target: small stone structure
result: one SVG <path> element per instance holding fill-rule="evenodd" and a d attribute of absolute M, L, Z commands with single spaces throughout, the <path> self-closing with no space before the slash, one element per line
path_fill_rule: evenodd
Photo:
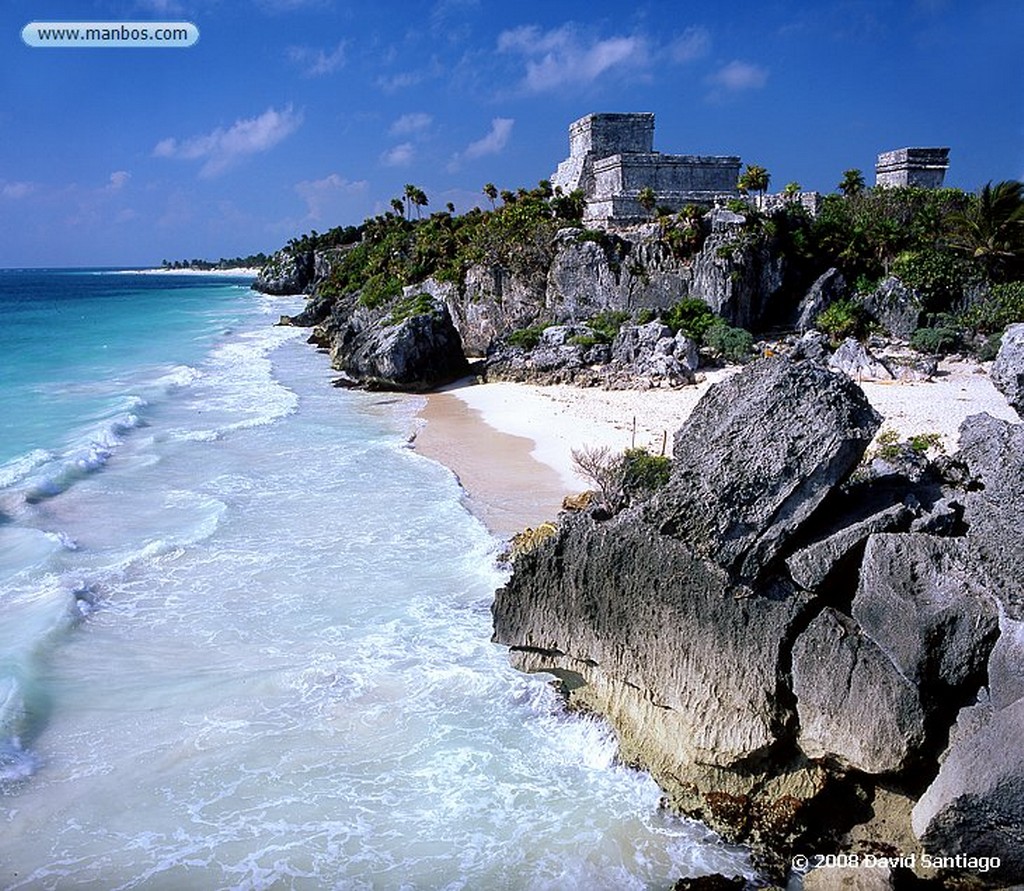
<path fill-rule="evenodd" d="M 940 148 L 904 148 L 881 153 L 877 156 L 876 167 L 876 186 L 893 187 L 902 187 L 941 188 L 948 165 L 949 147 Z"/>
<path fill-rule="evenodd" d="M 737 185 L 740 163 L 738 156 L 669 155 L 653 151 L 654 113 L 589 114 L 572 123 L 569 129 L 570 156 L 560 164 L 551 178 L 552 185 L 566 192 L 581 190 L 586 198 L 584 222 L 605 224 L 640 222 L 649 219 L 650 213 L 640 204 L 639 193 L 648 186 L 655 192 L 657 204 L 675 211 L 690 203 L 710 205 L 717 201 L 738 196 Z"/>

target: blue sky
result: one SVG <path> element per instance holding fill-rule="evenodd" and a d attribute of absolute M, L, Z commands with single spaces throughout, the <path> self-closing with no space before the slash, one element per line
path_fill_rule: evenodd
<path fill-rule="evenodd" d="M 991 179 L 1024 178 L 1024 3 L 1016 0 L 822 0 L 818 2 L 558 2 L 267 0 L 5 0 L 0 15 L 0 266 L 147 265 L 184 257 L 217 257 L 272 250 L 300 232 L 356 222 L 385 209 L 407 182 L 426 190 L 432 210 L 452 201 L 460 211 L 486 201 L 479 191 L 485 182 L 512 189 L 548 177 L 567 152 L 567 125 L 594 111 L 653 111 L 656 115 L 655 149 L 671 153 L 735 154 L 769 168 L 774 188 L 795 180 L 807 188 L 831 192 L 847 167 L 861 167 L 870 183 L 877 152 L 910 145 L 951 147 L 947 184 L 973 190 Z M 198 44 L 180 49 L 60 49 L 27 47 L 19 35 L 29 21 L 98 21 L 186 20 L 199 27 Z"/>

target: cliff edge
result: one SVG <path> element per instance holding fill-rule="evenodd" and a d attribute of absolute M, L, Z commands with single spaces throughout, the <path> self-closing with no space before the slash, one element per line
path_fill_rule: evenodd
<path fill-rule="evenodd" d="M 1024 543 L 1018 531 L 1024 505 L 1024 427 L 977 415 L 964 422 L 960 452 L 923 469 L 868 471 L 860 461 L 881 420 L 854 383 L 813 361 L 776 358 L 754 363 L 710 391 L 675 437 L 672 478 L 655 496 L 606 520 L 597 513 L 563 514 L 555 534 L 518 556 L 493 606 L 495 635 L 519 669 L 555 674 L 573 705 L 605 714 L 616 729 L 623 759 L 650 769 L 673 807 L 755 847 L 768 874 L 782 876 L 794 854 L 834 851 L 998 857 L 1000 867 L 974 877 L 985 883 L 1024 881 L 1024 771 L 1016 742 L 1024 732 Z"/>

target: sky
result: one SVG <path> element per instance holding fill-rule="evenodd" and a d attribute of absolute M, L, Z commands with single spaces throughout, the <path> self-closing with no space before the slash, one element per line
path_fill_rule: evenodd
<path fill-rule="evenodd" d="M 744 0 L 691 2 L 412 0 L 4 0 L 0 9 L 0 267 L 154 265 L 165 259 L 228 257 L 276 249 L 299 233 L 352 224 L 385 210 L 409 182 L 425 190 L 430 208 L 489 206 L 480 189 L 488 182 L 513 190 L 548 178 L 568 151 L 567 125 L 589 112 L 655 112 L 655 149 L 666 153 L 735 155 L 769 169 L 776 190 L 795 180 L 806 189 L 832 192 L 847 168 L 860 168 L 872 184 L 875 157 L 881 151 L 908 146 L 949 146 L 947 184 L 973 191 L 989 180 L 1024 179 L 1024 4 L 1021 0 Z M 198 42 L 182 48 L 30 48 L 20 35 L 28 22 L 188 21 L 199 30 Z"/>

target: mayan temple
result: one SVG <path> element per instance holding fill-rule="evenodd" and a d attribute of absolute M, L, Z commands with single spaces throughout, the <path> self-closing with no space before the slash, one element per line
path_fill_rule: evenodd
<path fill-rule="evenodd" d="M 653 150 L 654 113 L 605 113 L 587 115 L 569 126 L 570 153 L 551 177 L 552 185 L 566 192 L 581 190 L 586 200 L 584 223 L 625 224 L 647 220 L 651 216 L 639 201 L 640 191 L 649 186 L 655 193 L 658 206 L 677 211 L 688 203 L 711 204 L 719 200 L 736 197 L 740 160 L 738 156 L 707 156 L 664 154 Z"/>

